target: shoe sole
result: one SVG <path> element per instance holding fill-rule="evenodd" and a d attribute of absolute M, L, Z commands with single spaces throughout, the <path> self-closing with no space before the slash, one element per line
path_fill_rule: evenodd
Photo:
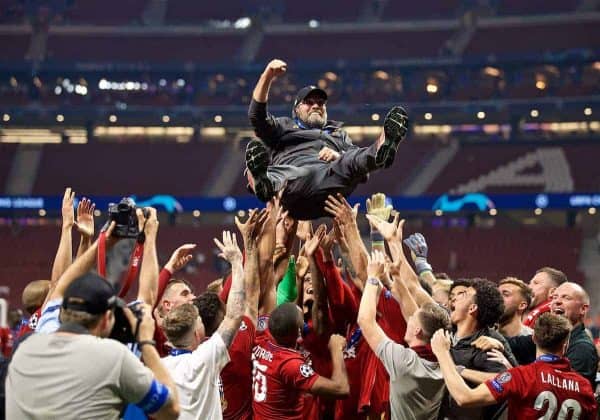
<path fill-rule="evenodd" d="M 247 145 L 245 157 L 247 167 L 254 179 L 254 193 L 261 201 L 266 202 L 270 200 L 275 194 L 273 186 L 267 175 L 267 170 L 269 163 L 269 154 L 263 143 L 259 140 L 253 139 Z"/>
<path fill-rule="evenodd" d="M 386 168 L 392 165 L 398 146 L 406 136 L 408 125 L 408 117 L 406 112 L 402 107 L 396 106 L 391 109 L 386 116 L 383 123 L 385 138 L 384 142 L 380 147 L 377 154 L 375 163 Z"/>

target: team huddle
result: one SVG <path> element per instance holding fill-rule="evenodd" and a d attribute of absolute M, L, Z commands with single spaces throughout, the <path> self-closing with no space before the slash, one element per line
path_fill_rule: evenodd
<path fill-rule="evenodd" d="M 249 116 L 258 138 L 249 143 L 246 153 L 249 187 L 266 205 L 264 209 L 249 209 L 246 220 L 235 219 L 236 231 L 225 231 L 213 242 L 232 269 L 227 277 L 214 281 L 199 295 L 177 273 L 191 260 L 195 244 L 185 244 L 176 249 L 163 268 L 159 269 L 156 247 L 159 225 L 155 208 L 134 209 L 125 222 L 117 217 L 104 226 L 98 239 L 94 239 L 93 204 L 84 198 L 73 211 L 74 193 L 68 188 L 63 199 L 61 235 L 50 281 L 30 283 L 22 294 L 31 322 L 21 331 L 6 371 L 6 419 L 90 418 L 224 419 L 595 419 L 598 411 L 594 393 L 599 356 L 582 322 L 591 302 L 585 290 L 556 268 L 540 267 L 528 283 L 510 276 L 497 283 L 481 278 L 451 279 L 430 265 L 428 239 L 419 233 L 407 234 L 400 216 L 379 192 L 366 201 L 366 216 L 345 199 L 372 171 L 390 167 L 409 126 L 405 110 L 394 106 L 386 116 L 380 138 L 369 147 L 356 147 L 338 123 L 327 119 L 327 93 L 313 86 L 301 89 L 293 105 L 292 118 L 275 118 L 266 111 L 270 84 L 287 69 L 285 62 L 274 60 L 268 64 L 253 93 Z M 135 239 L 140 265 L 136 299 L 125 304 L 128 286 L 118 291 L 105 279 L 105 259 L 111 248 L 126 237 Z M 369 220 L 370 238 L 364 241 L 358 226 L 362 216 Z M 73 227 L 81 236 L 77 257 L 73 260 L 72 239 Z M 316 226 L 309 220 L 329 216 L 327 223 Z"/>

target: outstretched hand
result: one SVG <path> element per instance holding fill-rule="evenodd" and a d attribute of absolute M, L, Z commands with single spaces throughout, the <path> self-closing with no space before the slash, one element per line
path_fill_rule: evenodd
<path fill-rule="evenodd" d="M 373 216 L 377 217 L 382 220 L 386 222 L 389 220 L 390 215 L 393 208 L 391 205 L 386 205 L 386 195 L 382 193 L 376 193 L 366 200 L 367 214 Z"/>
<path fill-rule="evenodd" d="M 399 214 L 396 214 L 393 221 L 391 223 L 383 220 L 378 217 L 371 215 L 367 214 L 367 218 L 371 226 L 381 233 L 384 239 L 389 242 L 393 241 L 400 242 L 402 241 L 402 232 L 405 219 L 399 220 Z"/>
<path fill-rule="evenodd" d="M 251 247 L 255 244 L 256 240 L 262 233 L 265 224 L 269 217 L 270 213 L 266 208 L 259 211 L 256 209 L 250 209 L 248 215 L 248 219 L 243 224 L 236 215 L 235 219 L 235 223 L 242 236 L 245 247 L 249 249 Z"/>
<path fill-rule="evenodd" d="M 69 186 L 65 190 L 62 201 L 61 214 L 62 212 L 62 220 L 63 228 L 71 228 L 74 224 L 74 201 L 75 193 Z"/>
<path fill-rule="evenodd" d="M 325 211 L 335 218 L 341 228 L 346 228 L 351 225 L 356 225 L 356 219 L 360 205 L 358 203 L 353 207 L 351 207 L 347 200 L 343 197 L 342 193 L 335 196 L 329 195 L 325 203 Z"/>
<path fill-rule="evenodd" d="M 384 278 L 385 272 L 385 256 L 380 250 L 374 250 L 368 259 L 367 274 L 369 278 L 375 278 L 381 280 Z"/>
<path fill-rule="evenodd" d="M 415 256 L 416 257 L 425 258 L 426 260 L 428 253 L 428 246 L 424 237 L 421 233 L 414 233 L 407 238 L 403 241 L 408 247 Z"/>
<path fill-rule="evenodd" d="M 217 255 L 232 264 L 237 263 L 242 261 L 242 253 L 237 243 L 236 235 L 231 233 L 230 231 L 223 231 L 222 238 L 222 242 L 215 238 L 214 237 L 214 242 L 221 252 Z"/>
<path fill-rule="evenodd" d="M 322 224 L 324 225 L 320 225 L 313 235 L 307 240 L 304 246 L 304 249 L 307 256 L 310 257 L 314 254 L 326 233 L 326 225 Z"/>
<path fill-rule="evenodd" d="M 173 252 L 169 260 L 165 265 L 165 269 L 169 270 L 172 274 L 180 270 L 191 261 L 193 257 L 192 252 L 196 248 L 196 244 L 189 243 L 180 246 Z"/>
<path fill-rule="evenodd" d="M 79 203 L 77 207 L 77 218 L 75 222 L 77 229 L 80 234 L 87 239 L 93 238 L 94 234 L 94 216 L 95 204 L 88 199 L 84 197 Z"/>

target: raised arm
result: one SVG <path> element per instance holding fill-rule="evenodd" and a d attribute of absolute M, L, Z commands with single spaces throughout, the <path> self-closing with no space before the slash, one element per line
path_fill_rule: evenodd
<path fill-rule="evenodd" d="M 390 223 L 369 215 L 367 217 L 372 226 L 376 228 L 382 235 L 388 244 L 393 261 L 397 262 L 401 262 L 400 271 L 400 276 L 419 307 L 426 303 L 434 302 L 433 298 L 420 286 L 417 275 L 412 269 L 406 257 L 402 248 L 403 232 L 404 220 L 399 220 L 399 215 L 395 214 L 394 221 Z M 400 294 L 396 288 L 397 286 L 395 281 L 392 288 L 395 292 Z"/>
<path fill-rule="evenodd" d="M 157 303 L 159 270 L 156 247 L 156 241 L 159 224 L 157 217 L 157 213 L 154 208 L 146 207 L 148 217 L 146 218 L 142 209 L 136 209 L 140 231 L 143 229 L 145 237 L 143 256 L 142 262 L 140 270 L 139 286 L 137 299 L 152 307 Z"/>
<path fill-rule="evenodd" d="M 412 258 L 415 265 L 416 272 L 420 279 L 424 280 L 431 287 L 433 287 L 436 281 L 432 271 L 432 268 L 427 259 L 428 253 L 428 246 L 424 236 L 420 233 L 414 233 L 403 241 L 410 249 Z"/>
<path fill-rule="evenodd" d="M 310 390 L 310 394 L 319 395 L 334 397 L 345 397 L 349 395 L 350 389 L 345 365 L 343 357 L 343 351 L 346 346 L 346 340 L 341 336 L 336 334 L 332 334 L 329 340 L 328 346 L 330 351 L 332 362 L 332 375 L 330 379 L 321 376 L 315 381 Z"/>
<path fill-rule="evenodd" d="M 64 192 L 61 211 L 62 215 L 62 219 L 61 234 L 58 247 L 52 267 L 50 290 L 47 297 L 46 302 L 50 299 L 50 296 L 59 279 L 71 264 L 73 256 L 72 251 L 72 230 L 74 223 L 74 217 L 73 202 L 75 193 L 71 189 L 70 187 L 67 187 Z"/>
<path fill-rule="evenodd" d="M 394 261 L 390 267 L 390 271 L 393 281 L 391 290 L 393 295 L 398 302 L 401 310 L 402 315 L 406 321 L 418 310 L 418 306 L 412 294 L 404 282 L 401 275 L 402 271 L 401 268 L 402 260 Z"/>
<path fill-rule="evenodd" d="M 76 227 L 81 236 L 76 258 L 82 255 L 92 244 L 94 235 L 94 216 L 95 204 L 88 199 L 84 197 L 79 203 L 77 207 L 77 218 L 75 224 Z"/>
<path fill-rule="evenodd" d="M 335 222 L 344 238 L 348 247 L 348 255 L 360 285 L 364 287 L 364 284 L 367 278 L 367 267 L 368 253 L 360 235 L 356 221 L 356 217 L 358 212 L 358 203 L 353 209 L 340 193 L 335 197 L 330 195 L 327 199 L 325 205 L 325 210 L 335 218 Z"/>
<path fill-rule="evenodd" d="M 228 231 L 223 231 L 222 242 L 215 238 L 214 241 L 221 252 L 219 256 L 225 259 L 231 264 L 232 276 L 232 281 L 231 290 L 227 302 L 225 318 L 221 323 L 217 330 L 227 347 L 230 346 L 240 325 L 246 306 L 246 294 L 244 286 L 244 271 L 242 263 L 242 254 L 237 244 L 236 236 Z"/>
<path fill-rule="evenodd" d="M 363 336 L 373 351 L 376 351 L 380 343 L 387 337 L 376 321 L 377 304 L 381 287 L 380 277 L 383 277 L 385 268 L 385 259 L 384 254 L 375 249 L 370 257 L 368 267 L 368 278 L 363 291 L 358 314 L 358 323 L 361 329 Z"/>
<path fill-rule="evenodd" d="M 482 406 L 495 404 L 496 400 L 488 388 L 485 384 L 480 384 L 474 389 L 470 388 L 458 372 L 455 364 L 450 354 L 450 342 L 449 333 L 441 329 L 434 333 L 431 342 L 432 350 L 437 358 L 447 387 L 449 392 L 459 406 L 466 407 Z"/>
<path fill-rule="evenodd" d="M 266 104 L 268 100 L 269 91 L 272 83 L 276 78 L 284 74 L 287 70 L 287 64 L 281 60 L 275 59 L 268 63 L 265 69 L 261 75 L 254 89 L 252 96 L 252 100 L 248 112 L 248 116 L 257 136 L 264 140 L 268 140 L 278 136 L 281 130 L 281 128 L 274 117 L 268 114 Z"/>
<path fill-rule="evenodd" d="M 172 275 L 181 269 L 193 259 L 192 252 L 196 248 L 196 244 L 187 243 L 174 250 L 171 256 L 160 272 L 158 279 L 158 287 L 156 299 L 154 306 L 155 308 L 160 300 L 161 300 L 167 285 Z"/>
<path fill-rule="evenodd" d="M 159 420 L 174 419 L 178 418 L 180 412 L 177 388 L 168 371 L 161 361 L 158 352 L 154 346 L 149 344 L 153 342 L 155 326 L 155 322 L 152 316 L 152 307 L 141 302 L 140 307 L 142 313 L 142 317 L 138 328 L 138 320 L 127 307 L 124 310 L 125 314 L 131 325 L 133 332 L 137 329 L 138 333 L 137 339 L 138 343 L 147 343 L 140 346 L 143 362 L 152 372 L 156 380 L 167 387 L 169 391 L 169 396 L 167 400 L 157 412 L 152 414 L 152 418 Z"/>
<path fill-rule="evenodd" d="M 96 240 L 88 250 L 80 257 L 73 262 L 59 279 L 54 289 L 50 291 L 48 300 L 62 298 L 67 288 L 74 280 L 90 271 L 94 266 L 96 262 L 98 245 L 98 240 Z M 115 225 L 114 221 L 107 227 L 106 234 L 107 239 L 106 243 L 107 249 L 113 246 L 116 242 L 115 238 L 110 237 Z"/>
<path fill-rule="evenodd" d="M 246 258 L 244 269 L 244 289 L 246 293 L 246 299 L 244 313 L 256 326 L 258 314 L 258 303 L 260 292 L 260 279 L 258 267 L 259 266 L 257 237 L 268 217 L 268 212 L 264 209 L 259 212 L 255 209 L 249 211 L 249 216 L 247 221 L 243 224 L 236 216 L 235 222 L 241 234 L 243 239 Z"/>
<path fill-rule="evenodd" d="M 327 304 L 327 296 L 323 280 L 323 275 L 316 262 L 315 255 L 320 243 L 326 235 L 326 225 L 321 225 L 315 232 L 313 236 L 305 243 L 304 248 L 309 263 L 313 292 L 314 301 L 311 314 L 314 328 L 316 333 L 320 335 L 326 331 L 329 323 L 329 314 Z"/>
<path fill-rule="evenodd" d="M 376 193 L 366 200 L 367 214 L 383 221 L 388 221 L 392 210 L 392 206 L 385 203 L 386 197 L 384 193 Z M 371 225 L 371 229 L 370 233 L 371 241 L 371 251 L 377 250 L 385 254 L 385 244 L 384 239 L 380 232 Z"/>

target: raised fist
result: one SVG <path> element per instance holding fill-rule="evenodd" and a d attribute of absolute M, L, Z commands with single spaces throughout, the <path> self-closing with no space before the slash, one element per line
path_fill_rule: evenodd
<path fill-rule="evenodd" d="M 268 63 L 265 69 L 265 73 L 272 79 L 274 79 L 286 73 L 287 69 L 287 64 L 283 61 L 278 59 L 274 59 Z"/>

